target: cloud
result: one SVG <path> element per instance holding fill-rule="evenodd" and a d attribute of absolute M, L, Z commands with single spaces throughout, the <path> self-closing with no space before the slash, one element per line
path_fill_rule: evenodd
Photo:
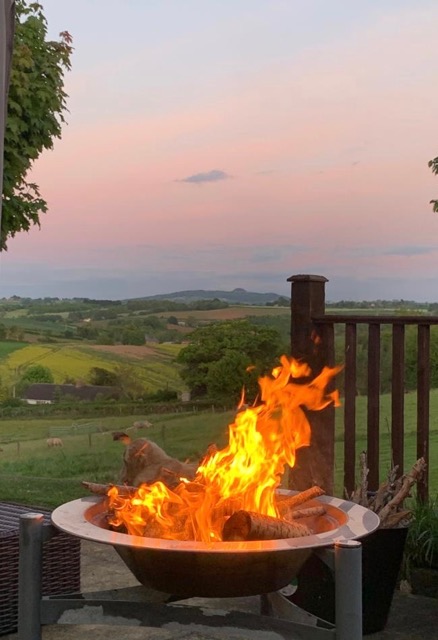
<path fill-rule="evenodd" d="M 214 169 L 207 172 L 203 172 L 192 175 L 177 181 L 182 182 L 197 184 L 201 184 L 211 182 L 215 182 L 229 179 L 232 177 L 222 170 Z"/>

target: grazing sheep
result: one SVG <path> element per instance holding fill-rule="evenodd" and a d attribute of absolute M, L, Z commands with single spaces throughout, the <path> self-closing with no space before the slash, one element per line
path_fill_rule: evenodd
<path fill-rule="evenodd" d="M 135 421 L 133 424 L 133 428 L 135 429 L 148 428 L 152 427 L 152 423 L 146 420 L 142 421 Z"/>
<path fill-rule="evenodd" d="M 63 447 L 63 443 L 61 439 L 59 438 L 48 438 L 46 442 L 48 447 Z"/>

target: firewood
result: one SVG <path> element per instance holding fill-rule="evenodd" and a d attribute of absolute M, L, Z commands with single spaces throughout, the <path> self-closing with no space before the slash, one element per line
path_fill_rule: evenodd
<path fill-rule="evenodd" d="M 242 506 L 242 499 L 238 498 L 229 498 L 224 500 L 213 509 L 213 520 L 219 520 L 232 515 L 237 511 L 241 510 Z"/>
<path fill-rule="evenodd" d="M 92 493 L 99 495 L 107 495 L 110 488 L 115 487 L 121 497 L 131 497 L 137 492 L 137 488 L 133 486 L 113 484 L 102 484 L 84 481 L 82 481 L 82 486 L 83 486 Z"/>
<path fill-rule="evenodd" d="M 401 487 L 394 497 L 383 507 L 379 513 L 379 515 L 381 522 L 381 526 L 384 526 L 386 518 L 393 513 L 409 494 L 410 490 L 425 471 L 426 465 L 424 458 L 420 458 L 415 463 L 409 473 L 404 476 Z"/>
<path fill-rule="evenodd" d="M 299 519 L 307 517 L 316 517 L 326 514 L 326 509 L 322 506 L 318 506 L 314 507 L 310 507 L 301 509 L 296 509 L 289 512 L 286 519 Z"/>
<path fill-rule="evenodd" d="M 397 511 L 389 515 L 381 525 L 381 528 L 395 528 L 405 526 L 407 526 L 412 516 L 412 512 L 409 510 L 404 510 L 402 511 Z"/>
<path fill-rule="evenodd" d="M 194 464 L 186 464 L 168 455 L 155 443 L 145 438 L 138 438 L 127 445 L 123 457 L 123 467 L 121 475 L 122 482 L 130 485 L 137 486 L 144 483 L 151 484 L 157 481 L 161 481 L 169 487 L 173 488 L 179 484 L 181 476 L 193 481 L 198 466 Z"/>
<path fill-rule="evenodd" d="M 360 482 L 351 497 L 351 501 L 357 504 L 359 504 L 365 507 L 368 507 L 368 483 L 367 479 L 369 471 L 367 464 L 367 453 L 364 451 L 362 451 L 359 457 L 360 467 Z"/>
<path fill-rule="evenodd" d="M 314 499 L 324 494 L 324 492 L 319 486 L 315 486 L 292 496 L 289 496 L 282 498 L 280 493 L 277 499 L 277 507 L 279 511 L 280 516 L 312 499 Z"/>
<path fill-rule="evenodd" d="M 377 513 L 391 500 L 394 495 L 398 487 L 397 474 L 399 466 L 397 465 L 391 469 L 388 474 L 387 480 L 380 485 L 378 490 L 374 498 L 370 501 L 369 506 L 371 509 Z"/>
<path fill-rule="evenodd" d="M 290 522 L 248 511 L 241 510 L 234 513 L 226 522 L 223 528 L 222 537 L 224 541 L 243 541 L 266 540 L 282 539 L 300 537 L 310 535 L 311 531 L 305 525 Z"/>

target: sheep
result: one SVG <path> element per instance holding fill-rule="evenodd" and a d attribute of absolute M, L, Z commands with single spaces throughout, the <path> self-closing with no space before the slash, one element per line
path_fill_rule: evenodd
<path fill-rule="evenodd" d="M 52 437 L 53 438 L 48 438 L 46 442 L 48 447 L 63 447 L 63 443 L 61 439 L 60 438 Z"/>
<path fill-rule="evenodd" d="M 135 421 L 133 424 L 133 428 L 139 430 L 137 429 L 145 428 L 149 428 L 153 426 L 152 423 L 146 420 L 142 420 L 144 421 Z"/>

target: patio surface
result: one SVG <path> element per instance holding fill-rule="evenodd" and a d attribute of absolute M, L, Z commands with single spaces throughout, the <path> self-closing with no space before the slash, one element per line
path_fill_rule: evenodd
<path fill-rule="evenodd" d="M 224 629 L 199 629 L 191 630 L 171 627 L 164 629 L 141 627 L 129 627 L 98 625 L 69 625 L 50 625 L 43 628 L 43 640 L 173 640 L 180 639 L 191 640 L 275 640 L 279 636 L 272 632 L 261 631 L 260 632 Z M 386 631 L 366 636 L 370 640 L 438 640 L 438 600 L 405 594 L 397 592 L 394 599 Z M 82 592 L 137 586 L 137 582 L 116 553 L 110 546 L 82 541 Z M 259 601 L 258 597 L 229 599 L 204 599 L 198 598 L 186 601 L 199 606 L 241 610 L 258 614 Z M 3 636 L 4 640 L 17 640 L 17 634 Z"/>

